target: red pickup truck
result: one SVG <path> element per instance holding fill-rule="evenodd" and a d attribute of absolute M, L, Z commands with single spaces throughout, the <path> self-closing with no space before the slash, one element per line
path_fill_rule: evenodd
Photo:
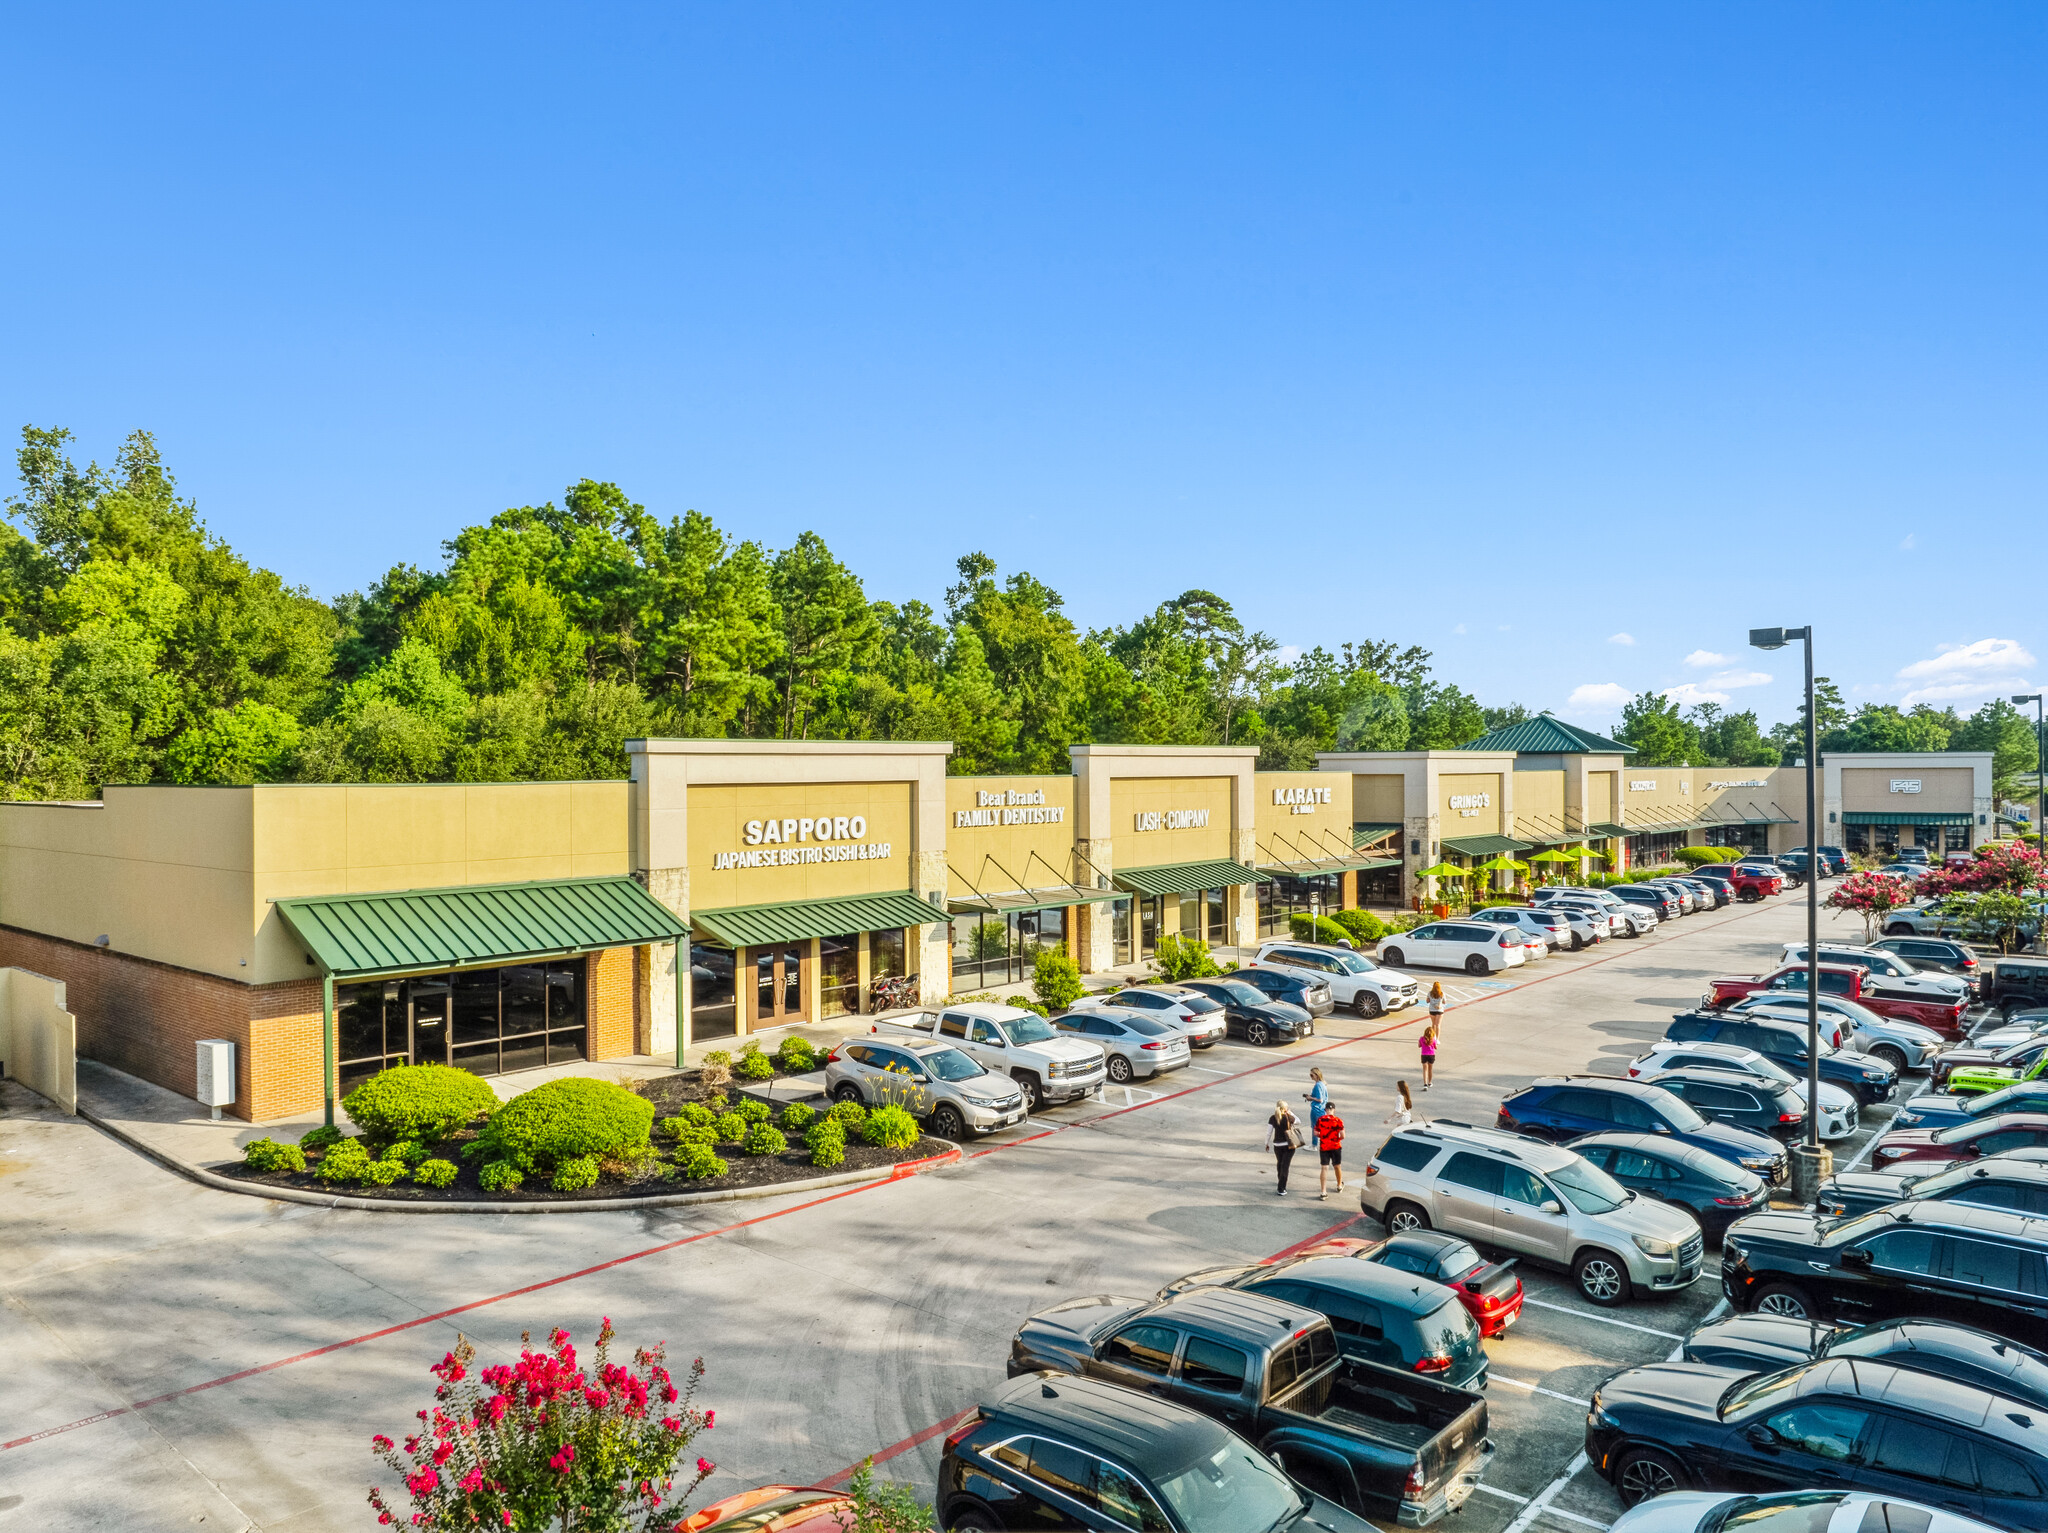
<path fill-rule="evenodd" d="M 1819 966 L 1820 992 L 1856 1003 L 1881 1016 L 1918 1023 L 1941 1033 L 1945 1038 L 1960 1039 L 1963 1035 L 1964 1002 L 1948 1003 L 1923 999 L 1907 999 L 1884 993 L 1873 982 L 1870 970 L 1860 966 L 1824 964 Z M 1783 993 L 1802 998 L 1806 988 L 1806 964 L 1787 964 L 1759 975 L 1724 976 L 1713 979 L 1711 991 L 1701 1000 L 1709 1008 L 1722 1007 L 1757 993 Z"/>

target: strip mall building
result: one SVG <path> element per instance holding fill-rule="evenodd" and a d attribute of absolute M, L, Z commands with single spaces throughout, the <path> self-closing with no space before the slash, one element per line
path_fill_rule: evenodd
<path fill-rule="evenodd" d="M 433 1060 L 493 1075 L 578 1059 L 618 1058 L 864 1011 L 874 980 L 910 975 L 924 997 L 1020 987 L 1039 948 L 1064 946 L 1091 972 L 1143 961 L 1168 934 L 1236 946 L 1282 931 L 1295 911 L 1407 906 L 1420 896 L 1419 868 L 1584 846 L 1608 853 L 1617 866 L 1664 860 L 1677 845 L 1707 843 L 1776 851 L 1804 842 L 1802 769 L 1631 768 L 1626 748 L 1543 716 L 1450 751 L 1326 754 L 1313 772 L 1259 772 L 1252 748 L 1075 745 L 1064 776 L 951 777 L 949 744 L 651 740 L 630 742 L 628 782 L 109 788 L 93 803 L 0 803 L 0 961 L 63 981 L 82 1055 L 191 1095 L 198 1039 L 236 1042 L 235 1114 L 261 1121 L 307 1111 L 390 1063 Z M 1862 849 L 1970 847 L 1993 833 L 1989 754 L 1833 757 L 1824 761 L 1823 841 Z"/>

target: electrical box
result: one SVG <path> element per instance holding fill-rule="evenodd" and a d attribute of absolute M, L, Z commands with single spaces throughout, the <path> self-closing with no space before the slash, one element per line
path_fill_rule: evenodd
<path fill-rule="evenodd" d="M 198 1040 L 197 1046 L 197 1088 L 195 1094 L 200 1103 L 213 1109 L 212 1117 L 219 1119 L 221 1107 L 234 1104 L 236 1074 L 234 1041 L 225 1039 Z"/>

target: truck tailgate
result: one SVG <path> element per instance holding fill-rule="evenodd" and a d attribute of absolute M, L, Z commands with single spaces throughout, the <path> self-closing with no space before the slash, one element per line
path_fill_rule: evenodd
<path fill-rule="evenodd" d="M 1431 1522 L 1457 1509 L 1469 1496 L 1486 1448 L 1488 1414 L 1486 1398 L 1476 1392 L 1380 1364 L 1349 1360 L 1311 1380 L 1267 1408 L 1277 1418 L 1292 1417 L 1330 1431 L 1363 1439 L 1385 1455 L 1406 1460 L 1421 1469 L 1422 1488 L 1401 1484 L 1408 1478 L 1405 1467 L 1386 1488 L 1400 1505 L 1400 1522 L 1411 1526 Z"/>

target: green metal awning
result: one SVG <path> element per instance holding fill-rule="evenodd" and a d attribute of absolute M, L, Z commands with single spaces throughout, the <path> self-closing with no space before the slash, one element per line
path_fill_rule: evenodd
<path fill-rule="evenodd" d="M 1399 822 L 1373 822 L 1354 824 L 1352 831 L 1352 843 L 1354 848 L 1369 845 L 1403 828 Z"/>
<path fill-rule="evenodd" d="M 945 919 L 945 913 L 909 890 L 878 894 L 766 904 L 692 912 L 692 923 L 711 937 L 735 948 L 932 924 Z"/>
<path fill-rule="evenodd" d="M 630 877 L 620 876 L 376 893 L 278 899 L 275 908 L 327 973 L 339 979 L 506 962 L 688 938 L 688 928 Z"/>
<path fill-rule="evenodd" d="M 1286 863 L 1269 862 L 1260 864 L 1258 872 L 1271 878 L 1316 876 L 1368 869 L 1398 864 L 1399 858 L 1371 857 L 1354 857 L 1322 861 Z"/>
<path fill-rule="evenodd" d="M 1470 856 L 1483 856 L 1492 854 L 1531 849 L 1536 843 L 1517 840 L 1508 836 L 1495 834 L 1455 838 L 1446 838 L 1441 841 L 1442 848 Z"/>
<path fill-rule="evenodd" d="M 1269 876 L 1232 861 L 1206 860 L 1116 871 L 1112 877 L 1119 888 L 1146 895 L 1186 894 L 1208 889 L 1266 881 Z"/>
<path fill-rule="evenodd" d="M 948 908 L 952 914 L 996 914 L 1041 910 L 1103 901 L 1111 897 L 1108 891 L 1095 890 L 1074 886 L 1057 886 L 1048 888 L 987 894 L 971 891 L 962 895 L 949 897 Z"/>
<path fill-rule="evenodd" d="M 1363 871 L 1386 867 L 1396 867 L 1401 865 L 1401 859 L 1397 857 L 1358 860 L 1351 865 L 1355 871 Z"/>
<path fill-rule="evenodd" d="M 1974 814 L 1962 812 L 1876 812 L 1849 811 L 1841 814 L 1841 823 L 1853 825 L 1903 826 L 1968 826 L 1974 822 Z"/>
<path fill-rule="evenodd" d="M 1628 828 L 1614 822 L 1599 822 L 1587 826 L 1579 839 L 1594 838 L 1592 839 L 1624 837 L 1630 833 Z"/>
<path fill-rule="evenodd" d="M 1677 832 L 1705 828 L 1705 823 L 1695 819 L 1691 820 L 1637 824 L 1629 824 L 1623 833 L 1628 836 Z"/>

